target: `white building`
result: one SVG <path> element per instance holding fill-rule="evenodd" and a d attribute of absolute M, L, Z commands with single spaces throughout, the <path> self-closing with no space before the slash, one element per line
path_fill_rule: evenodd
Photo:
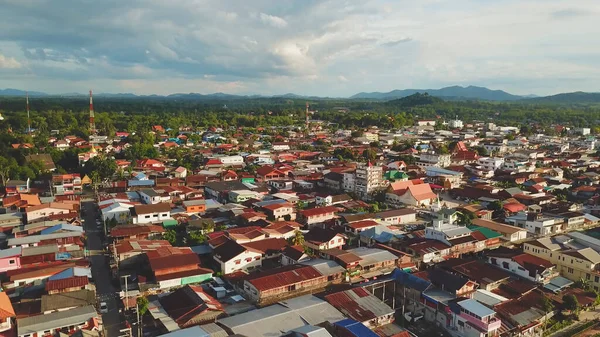
<path fill-rule="evenodd" d="M 218 157 L 219 160 L 226 166 L 233 166 L 244 165 L 244 161 L 243 157 L 238 155 L 233 155 L 235 156 L 226 156 Z"/>
<path fill-rule="evenodd" d="M 433 152 L 426 152 L 428 153 L 423 153 L 419 155 L 419 159 L 416 164 L 419 166 L 426 167 L 430 166 L 445 167 L 450 166 L 451 162 L 451 154 L 437 154 Z"/>
<path fill-rule="evenodd" d="M 453 119 L 455 120 L 450 120 L 450 122 L 448 124 L 450 128 L 455 129 L 462 129 L 464 125 L 462 120 L 460 120 L 457 118 Z"/>
<path fill-rule="evenodd" d="M 387 186 L 387 182 L 383 178 L 383 166 L 374 165 L 370 162 L 366 164 L 359 164 L 354 172 L 347 172 L 343 173 L 342 189 L 346 192 L 351 192 L 356 193 L 359 198 L 369 199 L 374 192 L 382 190 Z"/>
<path fill-rule="evenodd" d="M 262 253 L 248 248 L 241 245 L 232 240 L 231 240 L 213 249 L 213 258 L 220 266 L 222 274 L 230 274 L 237 271 L 245 271 L 262 266 Z"/>
<path fill-rule="evenodd" d="M 159 204 L 137 205 L 131 208 L 130 209 L 133 224 L 139 224 L 156 223 L 172 219 L 170 214 L 171 208 L 169 203 L 157 203 Z"/>
<path fill-rule="evenodd" d="M 504 158 L 492 157 L 482 157 L 478 159 L 478 165 L 482 167 L 483 167 L 484 170 L 489 171 L 495 171 L 501 168 L 503 163 L 504 163 Z"/>

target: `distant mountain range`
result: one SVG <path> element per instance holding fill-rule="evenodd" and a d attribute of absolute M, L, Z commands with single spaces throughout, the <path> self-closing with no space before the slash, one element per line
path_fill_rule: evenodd
<path fill-rule="evenodd" d="M 441 98 L 445 100 L 478 100 L 508 102 L 539 103 L 565 104 L 582 103 L 600 103 L 600 93 L 587 93 L 583 92 L 563 93 L 551 96 L 539 97 L 535 95 L 520 96 L 511 94 L 501 90 L 492 90 L 484 87 L 472 86 L 452 86 L 439 89 L 413 89 L 395 90 L 388 92 L 364 92 L 356 94 L 348 98 L 335 98 L 340 99 L 373 100 L 380 101 L 391 101 L 421 93 L 426 93 L 430 96 Z M 237 95 L 222 93 L 205 94 L 193 93 L 176 93 L 168 95 L 138 95 L 131 93 L 98 93 L 93 96 L 100 97 L 121 98 L 125 99 L 142 98 L 165 99 L 200 100 L 230 100 L 264 98 L 303 99 L 311 100 L 332 99 L 328 97 L 306 96 L 289 93 L 269 96 L 257 95 Z M 88 95 L 80 93 L 50 94 L 32 91 L 28 96 L 33 97 L 83 97 Z M 0 89 L 0 96 L 25 96 L 25 91 L 16 89 Z"/>
<path fill-rule="evenodd" d="M 364 99 L 391 100 L 406 97 L 418 93 L 426 93 L 432 96 L 444 98 L 461 99 L 472 99 L 496 101 L 514 101 L 526 98 L 522 96 L 513 95 L 501 90 L 492 90 L 484 87 L 470 86 L 466 87 L 456 86 L 452 86 L 439 89 L 414 89 L 394 90 L 386 93 L 378 92 L 364 93 L 366 92 L 359 93 L 350 97 L 352 99 Z"/>

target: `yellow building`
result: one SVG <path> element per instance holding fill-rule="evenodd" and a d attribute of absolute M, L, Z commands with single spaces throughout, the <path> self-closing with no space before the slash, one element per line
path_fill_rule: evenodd
<path fill-rule="evenodd" d="M 531 241 L 524 244 L 523 248 L 524 252 L 547 260 L 556 265 L 558 270 L 562 276 L 573 281 L 577 281 L 582 279 L 588 281 L 595 290 L 600 290 L 600 254 L 594 249 L 587 247 L 583 248 L 565 247 L 553 242 L 551 238 L 542 238 L 542 239 Z"/>

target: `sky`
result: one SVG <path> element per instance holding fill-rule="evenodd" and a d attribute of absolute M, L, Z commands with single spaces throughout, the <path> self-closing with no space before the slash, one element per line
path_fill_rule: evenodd
<path fill-rule="evenodd" d="M 259 94 L 272 95 L 289 93 L 335 97 L 349 96 L 359 92 L 384 91 L 411 88 L 437 88 L 453 85 L 477 85 L 518 94 L 548 95 L 563 92 L 600 90 L 600 0 L 387 0 L 321 0 L 231 0 L 223 1 L 195 0 L 53 0 L 0 0 L 0 88 L 13 88 L 57 94 L 88 91 L 108 93 L 129 92 L 138 94 L 203 93 Z"/>

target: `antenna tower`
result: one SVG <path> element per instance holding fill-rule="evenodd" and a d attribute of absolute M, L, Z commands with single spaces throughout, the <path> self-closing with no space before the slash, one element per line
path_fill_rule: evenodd
<path fill-rule="evenodd" d="M 94 112 L 92 94 L 92 90 L 89 91 L 90 99 L 90 103 L 89 101 L 90 107 L 89 106 L 90 111 L 89 114 L 90 130 L 90 134 L 95 134 L 96 132 L 95 124 L 94 119 Z"/>
<path fill-rule="evenodd" d="M 26 92 L 26 108 L 27 112 L 28 130 L 28 135 L 31 135 L 31 128 L 30 113 L 30 109 L 28 96 L 28 92 Z"/>

